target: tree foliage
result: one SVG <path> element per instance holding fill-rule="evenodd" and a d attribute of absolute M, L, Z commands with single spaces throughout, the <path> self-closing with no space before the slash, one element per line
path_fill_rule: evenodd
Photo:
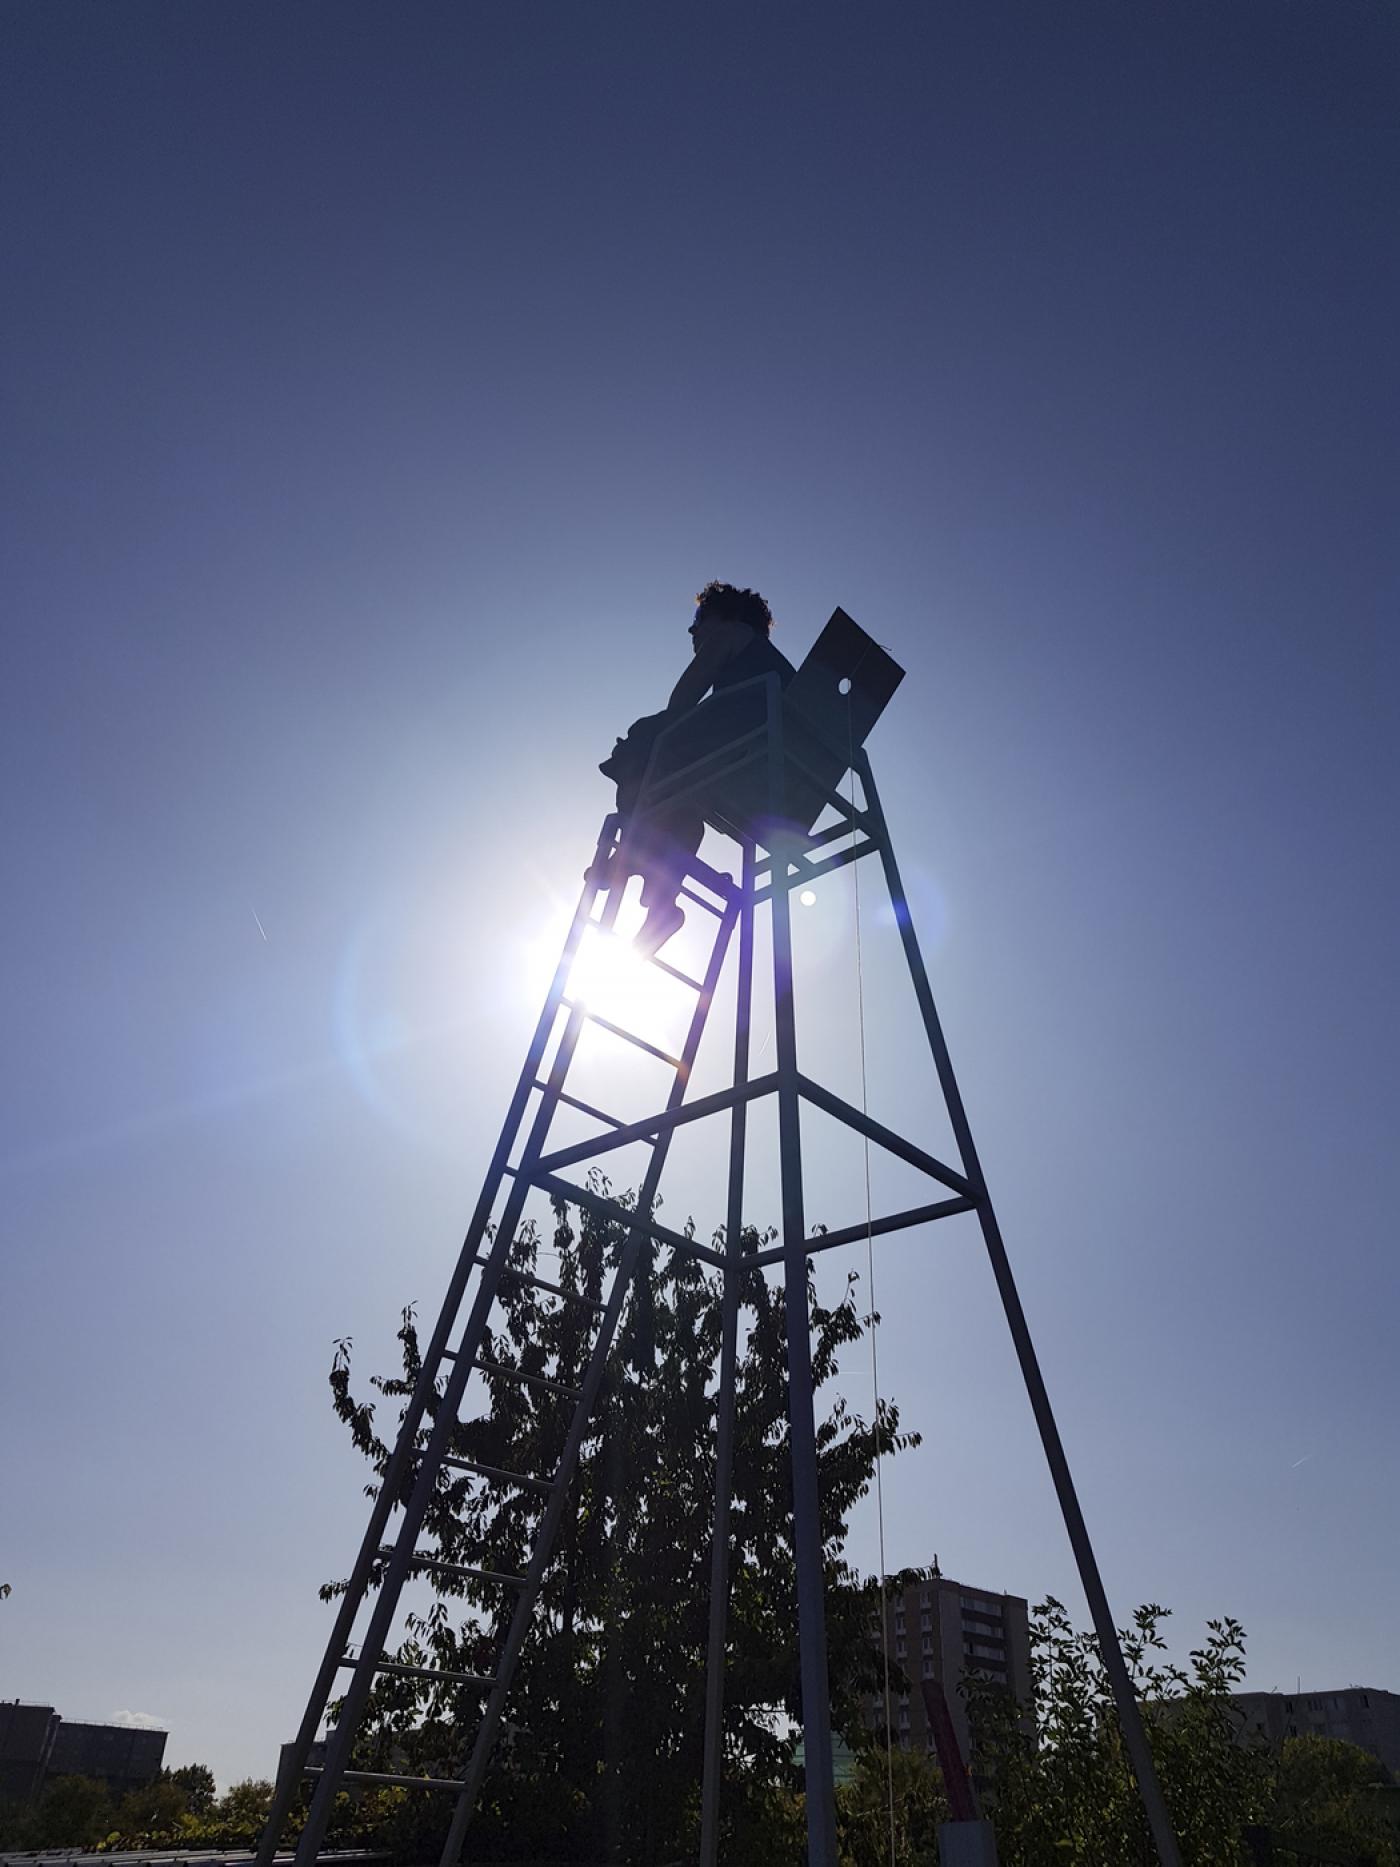
<path fill-rule="evenodd" d="M 491 1849 L 650 1862 L 695 1855 L 698 1829 L 721 1311 L 717 1278 L 679 1252 L 654 1269 L 644 1305 L 630 1299 L 586 1439 L 478 1815 Z M 725 1861 L 777 1863 L 801 1852 L 789 1729 L 801 1716 L 788 1453 L 784 1298 L 757 1271 L 742 1279 L 746 1326 L 738 1367 L 725 1736 Z M 834 1307 L 812 1306 L 814 1383 L 826 1403 L 818 1434 L 834 1726 L 853 1735 L 860 1729 L 862 1694 L 875 1682 L 868 1634 L 873 1597 L 844 1555 L 850 1510 L 871 1485 L 876 1457 L 918 1444 L 889 1405 L 870 1423 L 830 1390 L 840 1357 L 868 1328 L 852 1279 Z M 526 1569 L 545 1500 L 445 1470 L 424 1523 L 433 1554 L 454 1564 L 519 1575 Z M 397 1758 L 434 1774 L 456 1773 L 478 1713 L 479 1696 L 389 1675 L 376 1682 L 358 1759 L 371 1769 Z M 514 1592 L 466 1578 L 433 1577 L 434 1599 L 412 1614 L 397 1659 L 451 1670 L 493 1673 L 515 1602 Z M 483 1359 L 573 1388 L 580 1384 L 593 1334 L 590 1313 L 506 1277 Z M 572 1403 L 518 1380 L 492 1379 L 489 1410 L 452 1428 L 452 1454 L 507 1471 L 548 1476 L 557 1466 Z M 618 1226 L 590 1217 L 576 1230 L 559 1206 L 548 1245 L 526 1228 L 511 1247 L 514 1270 L 539 1270 L 572 1292 L 601 1302 L 623 1242 Z M 379 1434 L 375 1406 L 352 1393 L 350 1347 L 339 1345 L 330 1377 L 336 1411 L 381 1476 L 394 1434 Z M 401 1409 L 421 1368 L 416 1320 L 406 1310 L 399 1335 L 403 1371 L 370 1386 Z"/>
<path fill-rule="evenodd" d="M 858 1750 L 854 1777 L 836 1792 L 837 1833 L 840 1867 L 892 1867 L 938 1867 L 938 1827 L 951 1817 L 939 1767 L 925 1754 L 897 1749 L 888 1752 L 882 1742 L 868 1742 Z"/>
<path fill-rule="evenodd" d="M 194 1763 L 170 1771 L 170 1780 L 183 1794 L 188 1811 L 197 1816 L 207 1815 L 213 1808 L 217 1799 L 217 1787 L 212 1771 L 204 1764 Z"/>
<path fill-rule="evenodd" d="M 1245 1829 L 1268 1828 L 1281 1847 L 1330 1846 L 1341 1863 L 1372 1859 L 1378 1867 L 1400 1867 L 1400 1858 L 1358 1791 L 1386 1776 L 1382 1765 L 1351 1745 L 1328 1745 L 1325 1758 L 1305 1747 L 1320 1740 L 1292 1740 L 1280 1753 L 1240 1739 L 1244 1713 L 1231 1699 L 1244 1677 L 1244 1629 L 1229 1617 L 1207 1622 L 1207 1637 L 1185 1668 L 1163 1661 L 1165 1608 L 1148 1603 L 1119 1634 L 1132 1685 L 1141 1707 L 1162 1791 L 1188 1867 L 1252 1867 Z M 1157 1859 L 1122 1739 L 1099 1643 L 1091 1631 L 1075 1630 L 1063 1605 L 1050 1597 L 1031 1616 L 1033 1716 L 1027 1719 L 1002 1691 L 972 1681 L 968 1687 L 976 1766 L 996 1831 L 1001 1867 L 1140 1867 Z"/>
<path fill-rule="evenodd" d="M 212 1771 L 200 1763 L 162 1771 L 151 1782 L 118 1792 L 102 1780 L 73 1776 L 52 1778 L 30 1802 L 0 1805 L 0 1846 L 17 1850 L 80 1847 L 105 1850 L 168 1847 L 247 1847 L 257 1840 L 265 1823 L 272 1793 L 270 1783 L 250 1780 L 233 1784 L 223 1797 L 218 1797 Z M 362 1811 L 351 1810 L 348 1800 L 338 1816 L 342 1832 L 348 1817 L 359 1824 Z"/>

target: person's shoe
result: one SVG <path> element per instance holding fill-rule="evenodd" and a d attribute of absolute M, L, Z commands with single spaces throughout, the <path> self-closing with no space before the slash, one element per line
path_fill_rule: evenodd
<path fill-rule="evenodd" d="M 619 882 L 625 883 L 626 876 L 620 873 L 616 849 L 606 856 L 595 862 L 584 872 L 583 880 L 605 892 Z"/>
<path fill-rule="evenodd" d="M 642 959 L 649 959 L 655 956 L 661 948 L 685 923 L 684 913 L 675 902 L 650 908 L 632 943 L 632 952 Z"/>

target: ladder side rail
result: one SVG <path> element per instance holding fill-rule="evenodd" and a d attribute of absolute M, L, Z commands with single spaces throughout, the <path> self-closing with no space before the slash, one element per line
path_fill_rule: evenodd
<path fill-rule="evenodd" d="M 1181 1858 L 1108 1602 L 1003 1240 L 986 1185 L 927 976 L 868 756 L 861 750 L 856 767 L 876 831 L 884 873 L 926 1033 L 964 1168 L 977 1198 L 977 1210 L 984 1241 L 1090 1611 L 1104 1664 L 1110 1679 L 1123 1734 L 1161 1867 L 1179 1867 Z"/>
<path fill-rule="evenodd" d="M 414 1441 L 484 1232 L 524 1113 L 597 892 L 596 887 L 584 885 L 551 983 L 429 1345 L 342 1601 L 290 1756 L 278 1774 L 277 1787 L 257 1855 L 257 1867 L 270 1867 L 329 1698 L 387 1526 L 412 1459 Z M 614 814 L 605 819 L 598 838 L 595 861 L 611 846 L 618 823 Z"/>
<path fill-rule="evenodd" d="M 414 1559 L 415 1545 L 459 1411 L 530 1188 L 528 1169 L 541 1154 L 585 1020 L 581 1009 L 570 1013 L 529 1131 L 521 1161 L 485 1263 L 463 1337 L 453 1355 L 447 1384 L 398 1530 L 356 1664 L 344 1695 L 340 1717 L 327 1738 L 323 1768 L 296 1851 L 296 1867 L 314 1867 L 341 1777 L 345 1772 L 402 1589 Z M 598 886 L 587 882 L 569 935 L 575 949 Z M 534 1084 L 548 1039 L 548 1020 L 542 1015 L 545 1037 L 537 1055 L 533 1048 L 522 1076 L 527 1096 Z M 610 932 L 620 904 L 620 890 L 613 889 L 597 926 Z M 567 942 L 554 978 L 566 982 L 573 956 Z M 547 1009 L 551 1021 L 564 997 L 561 985 L 557 997 L 552 986 Z M 413 1440 L 401 1431 L 406 1461 L 413 1458 Z M 605 819 L 603 843 L 616 818 Z M 497 1156 L 507 1141 L 503 1130 Z M 437 1352 L 444 1359 L 445 1340 Z M 501 1175 L 509 1170 L 502 1160 Z"/>
<path fill-rule="evenodd" d="M 785 797 L 783 710 L 778 676 L 768 677 L 769 807 L 773 822 L 772 941 L 775 1028 L 778 1071 L 779 1136 L 790 1438 L 809 1867 L 837 1867 L 825 1608 L 825 1590 L 812 1369 L 800 1124 L 800 1091 L 792 971 L 790 867 L 801 841 L 783 828 Z"/>
<path fill-rule="evenodd" d="M 742 1096 L 732 1105 L 725 1235 L 726 1266 L 721 1291 L 721 1348 L 717 1406 L 714 1513 L 712 1539 L 700 1849 L 700 1867 L 717 1867 L 719 1839 L 719 1814 L 723 1772 L 723 1713 L 729 1582 L 729 1550 L 737 1380 L 737 1352 L 748 1105 L 750 1097 Z M 733 1074 L 735 1091 L 749 1088 L 753 968 L 755 846 L 750 839 L 744 839 Z"/>
<path fill-rule="evenodd" d="M 568 1499 L 587 1424 L 595 1405 L 624 1303 L 649 1241 L 643 1228 L 635 1226 L 627 1233 L 602 1324 L 596 1337 L 557 1474 L 555 1487 L 537 1533 L 535 1550 L 497 1666 L 497 1672 L 463 1777 L 463 1786 L 443 1850 L 440 1867 L 456 1867 L 514 1675 Z M 740 908 L 732 898 L 716 933 L 700 996 L 693 1011 L 668 1101 L 668 1111 L 681 1105 Z M 667 1130 L 652 1153 L 638 1198 L 638 1212 L 649 1214 L 657 1192 L 673 1130 Z"/>

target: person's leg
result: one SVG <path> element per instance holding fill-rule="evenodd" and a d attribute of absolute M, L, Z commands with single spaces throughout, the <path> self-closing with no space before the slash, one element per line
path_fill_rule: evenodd
<path fill-rule="evenodd" d="M 698 851 L 704 832 L 704 818 L 693 806 L 685 805 L 648 816 L 645 827 L 645 842 L 633 855 L 634 872 L 642 873 L 642 902 L 647 914 L 634 940 L 634 950 L 649 958 L 683 926 L 685 917 L 676 899 L 690 858 Z"/>

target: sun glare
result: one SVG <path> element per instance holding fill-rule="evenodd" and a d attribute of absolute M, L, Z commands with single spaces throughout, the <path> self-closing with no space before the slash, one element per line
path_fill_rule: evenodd
<path fill-rule="evenodd" d="M 636 955 L 627 939 L 589 927 L 586 931 L 571 971 L 567 994 L 596 1014 L 644 1034 L 663 1023 L 674 1004 L 674 987 L 661 971 Z"/>

